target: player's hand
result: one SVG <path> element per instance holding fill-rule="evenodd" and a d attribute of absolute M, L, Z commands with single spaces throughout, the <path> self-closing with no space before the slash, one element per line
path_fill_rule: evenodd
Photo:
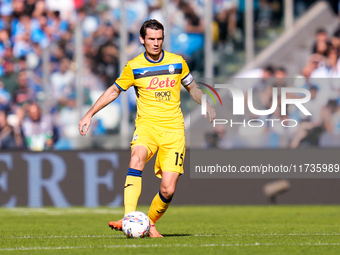
<path fill-rule="evenodd" d="M 212 122 L 216 117 L 216 113 L 215 109 L 208 104 L 207 105 L 207 113 L 209 117 L 209 123 L 213 123 Z M 207 115 L 204 115 L 205 118 L 207 118 Z"/>
<path fill-rule="evenodd" d="M 87 115 L 86 115 L 80 120 L 78 128 L 81 135 L 84 136 L 85 136 L 91 124 L 91 117 Z"/>

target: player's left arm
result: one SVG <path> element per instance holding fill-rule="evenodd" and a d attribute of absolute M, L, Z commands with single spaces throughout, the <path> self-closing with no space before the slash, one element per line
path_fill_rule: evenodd
<path fill-rule="evenodd" d="M 199 104 L 201 104 L 201 100 L 203 92 L 196 83 L 195 81 L 192 81 L 189 85 L 185 86 L 185 88 L 190 94 L 194 101 L 195 101 Z M 216 117 L 216 112 L 214 108 L 207 102 L 207 113 L 209 117 L 209 122 L 211 123 Z M 207 118 L 207 114 L 203 117 Z"/>

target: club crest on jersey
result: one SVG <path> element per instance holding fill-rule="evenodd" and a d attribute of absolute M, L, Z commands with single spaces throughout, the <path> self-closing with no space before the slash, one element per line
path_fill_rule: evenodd
<path fill-rule="evenodd" d="M 175 70 L 175 67 L 173 65 L 169 65 L 169 72 L 170 74 L 174 74 Z"/>

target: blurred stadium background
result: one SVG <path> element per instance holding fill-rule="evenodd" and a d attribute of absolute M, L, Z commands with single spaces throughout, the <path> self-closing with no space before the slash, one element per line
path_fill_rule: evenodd
<path fill-rule="evenodd" d="M 285 0 L 49 0 L 0 0 L 0 134 L 1 162 L 0 183 L 1 191 L 0 204 L 7 206 L 25 205 L 34 206 L 53 205 L 58 206 L 81 205 L 91 206 L 106 205 L 116 206 L 121 204 L 124 178 L 129 158 L 129 144 L 134 128 L 136 105 L 134 90 L 130 89 L 94 117 L 90 133 L 85 137 L 80 137 L 78 130 L 79 120 L 106 88 L 110 86 L 119 75 L 126 62 L 144 50 L 138 39 L 140 26 L 145 19 L 154 18 L 165 24 L 165 50 L 180 54 L 186 59 L 195 79 L 211 78 L 216 83 L 226 83 L 234 79 L 252 78 L 254 82 L 250 86 L 257 89 L 260 107 L 268 108 L 268 90 L 273 86 L 293 86 L 304 87 L 314 91 L 312 102 L 313 118 L 307 119 L 294 115 L 294 111 L 288 112 L 299 121 L 299 127 L 292 132 L 282 129 L 263 128 L 256 133 L 257 141 L 242 137 L 245 133 L 237 129 L 228 132 L 224 129 L 214 130 L 207 127 L 204 134 L 188 142 L 189 149 L 211 148 L 234 149 L 281 148 L 277 152 L 285 154 L 283 149 L 318 147 L 340 147 L 340 80 L 339 52 L 340 48 L 339 1 Z M 201 190 L 187 198 L 178 197 L 177 203 L 266 203 L 261 187 L 269 180 L 191 180 L 188 173 L 184 178 L 191 190 Z M 336 180 L 291 180 L 291 190 L 283 198 L 282 203 L 339 203 L 340 199 L 336 195 L 339 186 Z M 184 90 L 182 94 L 182 108 L 186 121 L 188 138 L 196 135 L 195 119 L 189 119 L 191 111 L 189 94 Z M 151 184 L 144 187 L 141 203 L 148 204 L 158 185 L 151 181 L 153 165 L 149 163 L 145 180 Z M 199 187 L 208 186 L 211 191 L 235 195 L 211 200 L 211 196 Z M 178 192 L 189 192 L 183 185 Z"/>

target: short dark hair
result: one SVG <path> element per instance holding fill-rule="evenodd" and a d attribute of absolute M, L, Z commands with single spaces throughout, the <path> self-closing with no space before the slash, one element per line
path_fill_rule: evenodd
<path fill-rule="evenodd" d="M 280 71 L 286 73 L 287 73 L 287 71 L 285 67 L 279 66 L 281 67 L 277 67 L 276 71 Z"/>
<path fill-rule="evenodd" d="M 328 107 L 337 107 L 338 103 L 337 104 L 337 100 L 333 99 L 330 99 L 327 104 Z"/>
<path fill-rule="evenodd" d="M 340 29 L 336 30 L 338 31 L 335 31 L 334 35 L 333 36 L 333 37 L 340 38 Z"/>
<path fill-rule="evenodd" d="M 265 66 L 263 70 L 269 72 L 272 76 L 274 74 L 275 70 L 275 69 L 272 65 L 268 65 L 266 66 Z"/>
<path fill-rule="evenodd" d="M 323 28 L 318 28 L 316 31 L 316 35 L 323 33 L 323 34 L 327 34 L 327 31 Z"/>
<path fill-rule="evenodd" d="M 140 32 L 140 36 L 143 38 L 145 38 L 146 34 L 146 29 L 148 28 L 156 30 L 162 30 L 163 34 L 163 38 L 164 36 L 164 28 L 162 24 L 158 21 L 154 19 L 150 19 L 150 20 L 145 21 L 141 27 Z"/>

